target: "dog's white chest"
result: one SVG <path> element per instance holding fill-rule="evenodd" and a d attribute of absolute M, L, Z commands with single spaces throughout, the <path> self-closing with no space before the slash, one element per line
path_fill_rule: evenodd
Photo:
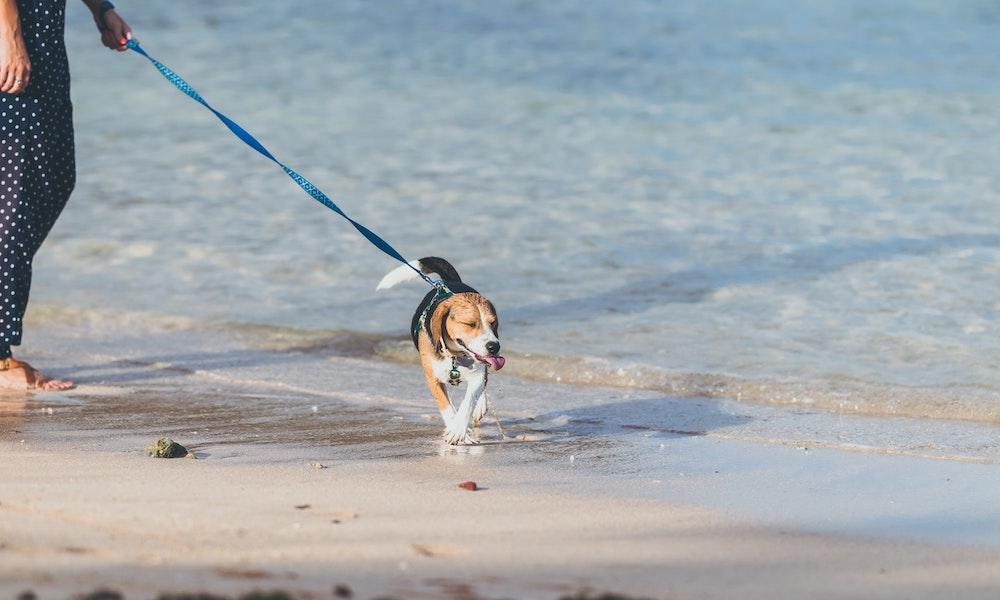
<path fill-rule="evenodd" d="M 432 362 L 432 369 L 436 378 L 443 383 L 450 383 L 455 384 L 468 381 L 469 375 L 475 372 L 475 363 L 463 357 L 455 359 L 451 357 L 446 357 L 442 359 L 437 359 Z M 455 373 L 459 374 L 456 380 Z"/>

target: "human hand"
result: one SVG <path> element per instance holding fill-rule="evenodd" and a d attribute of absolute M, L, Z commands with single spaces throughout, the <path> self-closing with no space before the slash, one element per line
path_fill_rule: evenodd
<path fill-rule="evenodd" d="M 6 37 L 0 47 L 0 92 L 18 95 L 28 87 L 31 67 L 30 60 L 22 36 L 18 33 L 15 35 Z"/>
<path fill-rule="evenodd" d="M 128 25 L 114 9 L 110 9 L 103 12 L 103 17 L 100 12 L 95 17 L 95 21 L 101 34 L 102 44 L 109 48 L 123 53 L 127 48 L 127 41 L 132 39 L 131 29 Z"/>

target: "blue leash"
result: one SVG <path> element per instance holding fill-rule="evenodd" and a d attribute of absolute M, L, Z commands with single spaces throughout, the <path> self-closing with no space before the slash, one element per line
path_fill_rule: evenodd
<path fill-rule="evenodd" d="M 381 237 L 349 216 L 312 183 L 295 171 L 278 160 L 253 136 L 239 125 L 207 103 L 194 88 L 176 73 L 151 56 L 134 40 L 129 40 L 127 44 L 128 48 L 147 58 L 158 70 L 162 75 L 182 92 L 209 110 L 221 121 L 240 139 L 249 146 L 281 167 L 289 177 L 314 199 L 341 216 L 352 224 L 363 236 L 384 253 L 410 267 L 423 279 L 436 288 L 443 286 L 442 282 L 435 281 L 409 263 L 403 256 Z"/>

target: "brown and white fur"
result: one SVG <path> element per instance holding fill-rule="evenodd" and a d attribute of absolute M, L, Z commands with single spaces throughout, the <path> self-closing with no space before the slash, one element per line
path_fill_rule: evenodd
<path fill-rule="evenodd" d="M 486 298 L 464 283 L 452 265 L 442 258 L 426 257 L 409 264 L 427 275 L 437 274 L 454 294 L 431 307 L 437 290 L 431 290 L 418 306 L 411 323 L 411 333 L 421 361 L 428 387 L 436 402 L 445 425 L 444 440 L 452 445 L 477 443 L 470 428 L 477 425 L 487 410 L 486 388 L 489 369 L 500 370 L 506 361 L 499 355 L 500 345 L 498 336 L 499 320 L 493 304 Z M 386 289 L 405 281 L 418 278 L 417 274 L 410 266 L 402 265 L 385 275 L 378 285 L 377 290 Z M 467 384 L 465 396 L 456 409 L 449 400 L 446 384 L 456 385 L 463 382 Z M 451 374 L 454 365 L 459 375 L 457 382 Z"/>

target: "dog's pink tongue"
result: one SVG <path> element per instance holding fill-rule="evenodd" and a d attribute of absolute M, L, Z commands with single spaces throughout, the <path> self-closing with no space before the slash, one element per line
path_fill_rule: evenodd
<path fill-rule="evenodd" d="M 505 363 L 505 358 L 501 356 L 486 356 L 485 361 L 496 371 L 502 369 Z"/>

